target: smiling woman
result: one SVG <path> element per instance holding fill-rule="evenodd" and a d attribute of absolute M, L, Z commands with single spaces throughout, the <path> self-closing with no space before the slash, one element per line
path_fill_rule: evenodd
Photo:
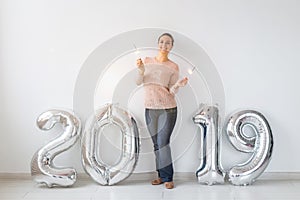
<path fill-rule="evenodd" d="M 186 77 L 181 80 L 179 78 L 179 68 L 176 63 L 169 59 L 168 55 L 172 48 L 174 43 L 174 39 L 172 35 L 168 33 L 163 33 L 158 39 L 158 54 L 154 57 L 146 57 L 143 62 L 141 58 L 137 59 L 138 75 L 136 82 L 139 85 L 143 84 L 145 92 L 144 104 L 145 106 L 145 115 L 148 132 L 150 133 L 154 148 L 156 164 L 156 170 L 158 173 L 158 178 L 152 181 L 152 185 L 158 185 L 164 183 L 167 189 L 171 189 L 174 187 L 173 178 L 173 174 L 174 172 L 170 144 L 170 140 L 177 118 L 177 104 L 175 98 L 175 93 L 177 93 L 178 89 L 186 85 L 188 80 Z"/>

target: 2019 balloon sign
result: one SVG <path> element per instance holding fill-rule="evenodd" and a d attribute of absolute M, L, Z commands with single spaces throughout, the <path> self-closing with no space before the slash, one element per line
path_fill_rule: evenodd
<path fill-rule="evenodd" d="M 134 117 L 129 114 L 129 112 L 111 104 L 109 104 L 100 109 L 95 114 L 91 116 L 87 123 L 82 139 L 82 163 L 87 174 L 98 183 L 102 185 L 114 185 L 130 176 L 134 169 L 139 156 L 139 138 L 138 129 Z M 259 112 L 252 110 L 245 110 L 236 113 L 230 117 L 225 126 L 228 137 L 231 143 L 237 150 L 253 154 L 247 162 L 232 167 L 228 173 L 229 181 L 234 185 L 248 185 L 254 182 L 263 172 L 267 166 L 271 158 L 273 147 L 273 139 L 270 127 L 264 116 Z M 43 130 L 49 130 L 57 123 L 62 123 L 64 130 L 63 134 L 40 149 L 34 154 L 31 164 L 31 173 L 37 183 L 45 183 L 48 187 L 57 186 L 72 186 L 76 181 L 76 173 L 75 169 L 69 168 L 58 169 L 53 166 L 53 160 L 55 156 L 67 150 L 75 144 L 80 134 L 81 128 L 81 123 L 74 113 L 62 110 L 48 110 L 40 115 L 37 120 L 38 127 Z M 199 183 L 211 185 L 224 183 L 225 172 L 222 172 L 219 166 L 219 152 L 218 139 L 220 135 L 218 119 L 219 119 L 218 108 L 214 106 L 202 104 L 200 109 L 193 119 L 194 123 L 201 128 L 201 149 L 202 159 L 199 168 L 196 172 Z M 120 160 L 115 166 L 107 166 L 105 163 L 98 160 L 95 150 L 98 143 L 96 142 L 104 127 L 111 124 L 114 124 L 120 127 L 122 135 L 122 155 Z M 250 126 L 256 133 L 255 137 L 249 137 L 244 134 L 244 130 L 245 126 Z"/>

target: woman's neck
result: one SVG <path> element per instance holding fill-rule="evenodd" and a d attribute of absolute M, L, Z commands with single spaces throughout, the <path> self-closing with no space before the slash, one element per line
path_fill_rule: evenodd
<path fill-rule="evenodd" d="M 159 62 L 165 62 L 169 60 L 168 56 L 168 52 L 159 52 L 157 56 L 154 58 Z"/>

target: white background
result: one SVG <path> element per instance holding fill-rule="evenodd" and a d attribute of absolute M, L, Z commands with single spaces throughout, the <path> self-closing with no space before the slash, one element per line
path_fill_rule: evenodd
<path fill-rule="evenodd" d="M 75 82 L 82 65 L 92 51 L 111 37 L 130 30 L 148 27 L 159 27 L 176 31 L 185 35 L 201 46 L 213 61 L 223 82 L 226 97 L 225 116 L 237 110 L 250 108 L 262 112 L 268 120 L 272 129 L 275 143 L 273 157 L 267 171 L 278 172 L 289 172 L 300 171 L 300 160 L 297 155 L 300 150 L 298 143 L 300 136 L 298 131 L 300 106 L 298 69 L 300 65 L 299 55 L 300 49 L 300 4 L 299 0 L 214 0 L 210 1 L 188 0 L 177 2 L 170 0 L 161 1 L 157 0 L 148 1 L 134 0 L 118 1 L 48 0 L 0 0 L 0 126 L 1 130 L 0 151 L 0 172 L 30 172 L 30 160 L 37 149 L 47 143 L 59 131 L 59 127 L 49 132 L 43 132 L 37 129 L 35 121 L 40 113 L 51 108 L 72 108 Z M 79 144 L 56 160 L 62 166 L 72 166 L 81 171 Z M 194 162 L 195 157 L 185 157 L 183 165 L 179 159 L 176 171 L 195 171 L 188 165 L 189 161 Z M 139 163 L 141 169 L 146 163 Z"/>

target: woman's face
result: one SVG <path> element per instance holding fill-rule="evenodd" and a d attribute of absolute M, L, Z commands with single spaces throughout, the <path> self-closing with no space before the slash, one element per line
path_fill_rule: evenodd
<path fill-rule="evenodd" d="M 161 52 L 169 52 L 172 48 L 173 47 L 172 42 L 172 38 L 168 37 L 170 36 L 165 35 L 161 37 L 158 42 L 158 46 Z"/>

